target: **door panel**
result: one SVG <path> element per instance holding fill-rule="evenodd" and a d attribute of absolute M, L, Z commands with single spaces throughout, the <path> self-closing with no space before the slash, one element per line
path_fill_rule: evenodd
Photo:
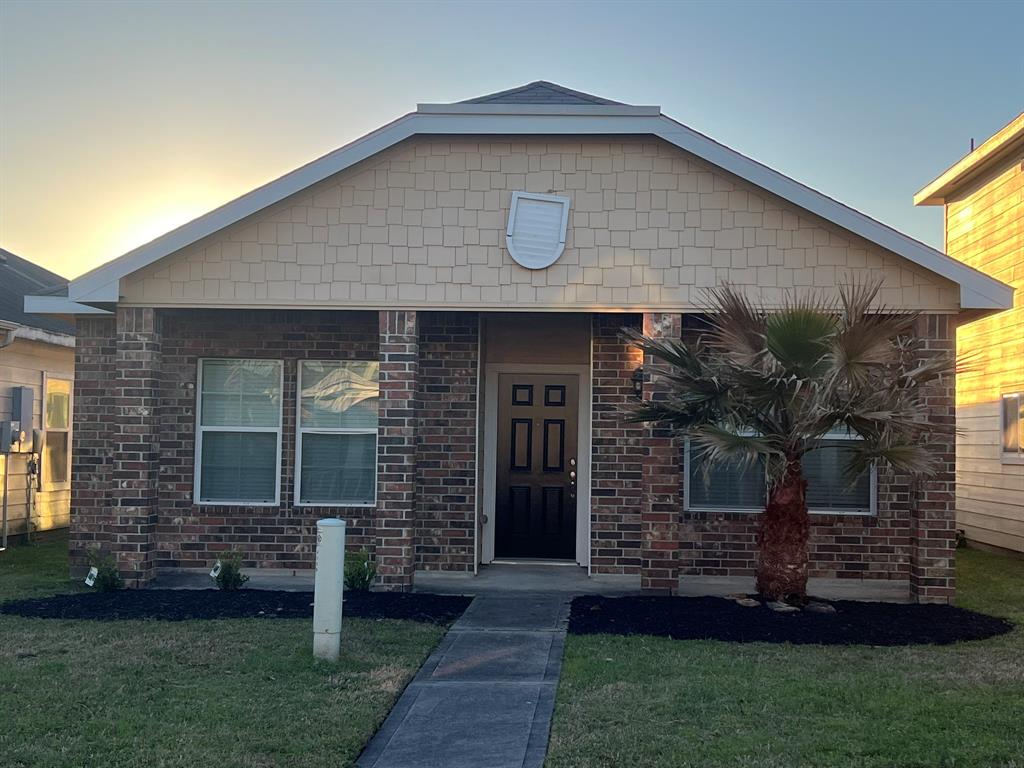
<path fill-rule="evenodd" d="M 495 510 L 495 553 L 496 557 L 575 559 L 576 507 L 577 498 L 578 376 L 572 375 L 499 374 Z"/>

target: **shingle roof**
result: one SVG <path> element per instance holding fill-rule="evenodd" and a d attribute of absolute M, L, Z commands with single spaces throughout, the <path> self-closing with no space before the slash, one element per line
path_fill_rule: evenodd
<path fill-rule="evenodd" d="M 74 335 L 75 327 L 54 317 L 26 314 L 24 310 L 24 296 L 32 294 L 50 293 L 63 288 L 66 292 L 67 280 L 0 247 L 0 319 L 51 332 Z"/>
<path fill-rule="evenodd" d="M 467 104 L 569 104 L 620 105 L 621 103 L 571 89 L 546 81 L 536 81 L 519 87 L 482 96 L 460 102 Z"/>

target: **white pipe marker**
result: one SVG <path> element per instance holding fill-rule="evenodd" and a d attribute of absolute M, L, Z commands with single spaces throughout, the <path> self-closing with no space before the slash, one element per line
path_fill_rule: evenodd
<path fill-rule="evenodd" d="M 315 657 L 335 661 L 339 658 L 341 633 L 344 572 L 344 552 L 346 532 L 346 524 L 343 519 L 320 519 L 317 524 L 317 545 L 315 559 L 315 584 L 313 626 L 313 652 Z"/>

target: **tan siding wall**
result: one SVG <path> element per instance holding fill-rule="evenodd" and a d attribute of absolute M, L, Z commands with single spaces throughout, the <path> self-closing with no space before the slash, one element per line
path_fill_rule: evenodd
<path fill-rule="evenodd" d="M 702 301 L 703 289 L 729 281 L 748 288 L 755 299 L 774 304 L 788 287 L 833 289 L 838 279 L 884 277 L 883 299 L 888 305 L 946 311 L 958 308 L 959 292 L 953 284 L 789 205 L 658 140 L 603 139 L 506 141 L 420 138 L 396 146 L 201 243 L 162 260 L 121 281 L 124 304 L 160 306 L 336 306 L 588 310 L 649 308 L 686 311 Z M 511 191 L 559 192 L 573 200 L 566 248 L 558 263 L 544 270 L 530 271 L 515 264 L 503 246 Z"/>
<path fill-rule="evenodd" d="M 41 428 L 42 400 L 44 373 L 72 380 L 74 372 L 74 349 L 34 341 L 16 340 L 13 344 L 0 350 L 0 418 L 9 419 L 11 412 L 11 389 L 16 386 L 30 386 L 34 389 L 33 428 Z M 28 526 L 27 479 L 27 466 L 29 454 L 9 455 L 10 466 L 8 507 L 9 535 L 23 534 Z M 43 531 L 69 526 L 70 489 L 60 490 L 45 490 L 35 494 L 35 508 L 32 518 L 34 531 Z M 0 484 L 6 467 L 0 457 Z"/>
<path fill-rule="evenodd" d="M 948 254 L 1016 288 L 1014 309 L 961 327 L 958 332 L 958 354 L 970 359 L 973 370 L 958 377 L 957 388 L 958 427 L 961 431 L 957 445 L 957 493 L 958 523 L 974 541 L 1024 551 L 1024 465 L 1003 462 L 1000 444 L 1000 396 L 1005 393 L 1024 391 L 1024 149 L 946 202 Z"/>

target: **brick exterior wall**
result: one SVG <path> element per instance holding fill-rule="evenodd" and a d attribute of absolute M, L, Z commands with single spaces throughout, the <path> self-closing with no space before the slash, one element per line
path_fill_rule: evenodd
<path fill-rule="evenodd" d="M 77 576 L 86 568 L 88 548 L 110 549 L 110 531 L 108 527 L 112 490 L 114 403 L 111 385 L 115 370 L 116 340 L 116 318 L 82 316 L 77 319 L 76 330 L 74 400 L 72 440 L 72 493 L 69 550 L 72 572 Z"/>
<path fill-rule="evenodd" d="M 946 376 L 928 386 L 925 397 L 933 421 L 948 426 L 947 431 L 931 435 L 928 447 L 939 460 L 939 470 L 933 477 L 915 483 L 910 490 L 911 526 L 911 554 L 910 567 L 911 591 L 919 602 L 951 602 L 955 595 L 956 490 L 955 480 L 956 448 L 955 376 Z M 923 341 L 922 358 L 953 353 L 956 347 L 954 318 L 942 315 L 921 316 L 916 333 Z"/>
<path fill-rule="evenodd" d="M 641 489 L 642 493 L 641 520 L 641 589 L 675 593 L 678 588 L 678 550 L 680 542 L 679 516 L 682 498 L 682 477 L 680 469 L 680 443 L 671 427 L 656 423 L 645 425 L 642 443 L 644 451 Z M 677 314 L 647 313 L 643 317 L 643 333 L 649 338 L 679 339 L 681 334 L 681 316 Z M 654 401 L 666 399 L 668 393 L 658 374 L 668 367 L 648 354 L 643 361 L 647 382 L 644 386 L 644 396 Z"/>
<path fill-rule="evenodd" d="M 627 422 L 622 415 L 633 396 L 632 373 L 642 362 L 642 357 L 619 337 L 622 327 L 641 327 L 641 315 L 594 314 L 592 319 L 592 388 L 591 527 L 591 567 L 594 572 L 608 574 L 638 574 L 641 566 L 641 488 L 643 461 L 643 425 Z"/>
<path fill-rule="evenodd" d="M 412 587 L 414 562 L 414 520 L 417 494 L 415 466 L 416 454 L 419 353 L 418 318 L 415 311 L 380 311 L 379 316 L 380 348 L 380 418 L 378 434 L 378 466 L 377 541 L 376 558 L 379 584 L 386 589 L 404 590 Z"/>
<path fill-rule="evenodd" d="M 818 578 L 863 579 L 910 581 L 912 597 L 923 602 L 948 602 L 954 595 L 955 521 L 954 487 L 955 437 L 952 431 L 931 436 L 931 448 L 942 461 L 938 476 L 914 483 L 910 477 L 882 467 L 877 472 L 877 515 L 811 514 L 810 576 Z M 751 576 L 756 565 L 758 516 L 751 513 L 707 512 L 681 512 L 680 551 L 680 572 L 682 576 Z M 942 315 L 923 316 L 916 331 L 921 343 L 921 357 L 953 350 L 952 319 Z M 954 382 L 950 377 L 930 387 L 926 400 L 936 424 L 954 424 Z"/>
<path fill-rule="evenodd" d="M 159 516 L 157 531 L 157 567 L 208 567 L 224 551 L 235 547 L 242 552 L 247 567 L 312 568 L 317 524 L 319 518 L 341 516 L 347 520 L 347 540 L 351 548 L 366 548 L 372 553 L 377 542 L 373 509 L 294 505 L 297 379 L 299 361 L 306 359 L 377 360 L 378 346 L 377 313 L 361 312 L 237 311 L 233 310 L 163 311 L 163 361 L 161 382 Z M 281 478 L 281 502 L 278 506 L 198 505 L 193 503 L 198 360 L 216 357 L 284 360 Z"/>
<path fill-rule="evenodd" d="M 477 472 L 476 456 L 479 317 L 475 312 L 447 312 L 443 313 L 421 313 L 420 338 L 418 425 L 416 460 L 417 495 L 415 529 L 415 565 L 417 569 L 471 571 L 474 567 L 474 537 Z"/>
<path fill-rule="evenodd" d="M 162 568 L 207 567 L 229 547 L 241 550 L 248 567 L 311 568 L 317 520 L 328 515 L 346 517 L 350 547 L 367 549 L 377 558 L 383 587 L 407 589 L 415 568 L 470 571 L 474 563 L 478 318 L 477 313 L 247 310 L 155 310 L 123 307 L 114 318 L 81 318 L 77 329 L 71 561 L 80 571 L 88 546 L 116 553 L 127 578 L 143 584 Z M 591 562 L 596 573 L 641 575 L 646 589 L 671 589 L 674 576 L 750 576 L 757 552 L 757 514 L 683 511 L 681 449 L 669 433 L 625 421 L 623 410 L 632 399 L 632 374 L 642 359 L 619 338 L 623 325 L 678 334 L 678 315 L 593 314 L 593 362 Z M 887 470 L 878 472 L 878 516 L 812 515 L 811 576 L 906 580 L 918 600 L 943 601 L 953 596 L 954 517 L 953 488 L 954 445 L 952 432 L 931 438 L 942 463 L 940 476 L 916 484 Z M 197 362 L 204 357 L 268 358 L 284 360 L 281 503 L 273 507 L 193 504 Z M 294 506 L 296 388 L 298 363 L 304 359 L 379 359 L 382 364 L 377 509 Z M 950 318 L 930 315 L 921 320 L 922 356 L 950 349 L 953 342 Z M 928 392 L 928 403 L 938 421 L 953 421 L 953 381 L 936 383 Z"/>

